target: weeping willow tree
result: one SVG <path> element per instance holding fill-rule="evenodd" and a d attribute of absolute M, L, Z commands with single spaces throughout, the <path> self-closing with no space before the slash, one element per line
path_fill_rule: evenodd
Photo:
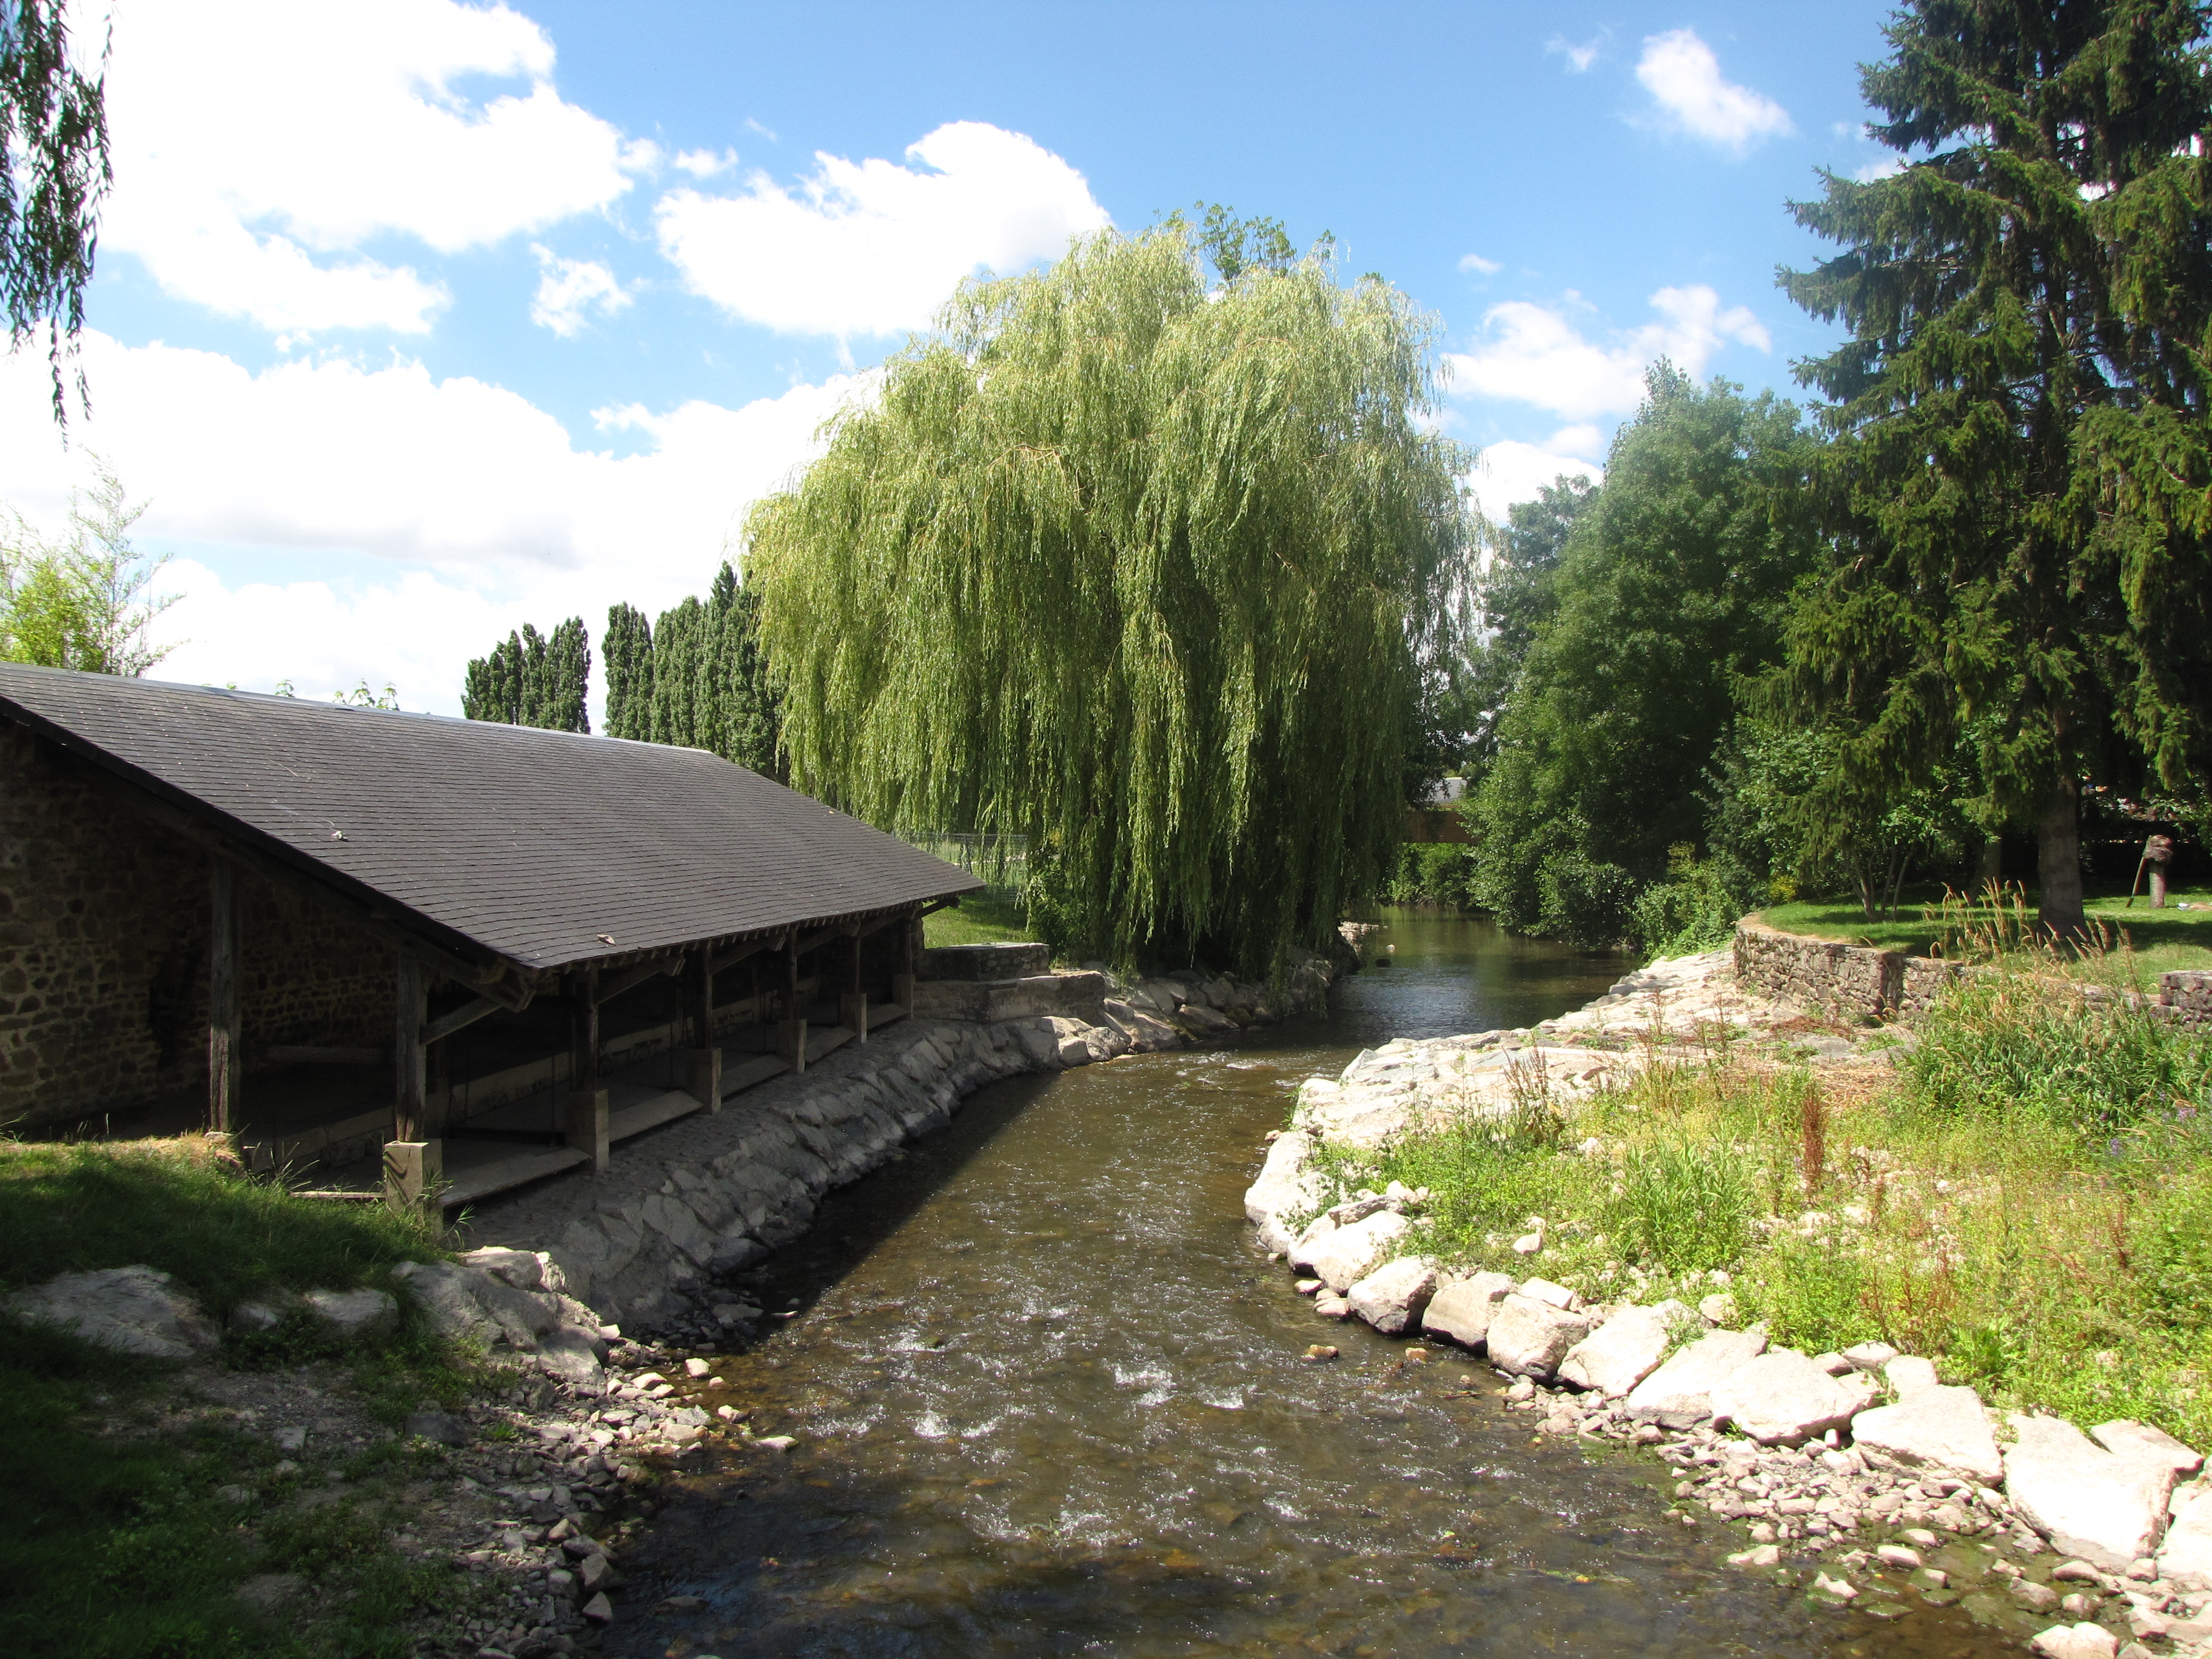
<path fill-rule="evenodd" d="M 1373 889 L 1402 834 L 1402 768 L 1425 680 L 1457 642 L 1470 576 L 1471 520 L 1457 481 L 1469 454 L 1416 423 L 1435 404 L 1434 323 L 1379 278 L 1340 288 L 1320 258 L 1250 265 L 1211 291 L 1190 230 L 1174 221 L 1133 240 L 1108 232 L 1040 274 L 965 285 L 927 336 L 887 362 L 877 404 L 845 414 L 796 489 L 762 501 L 748 524 L 763 649 L 782 691 L 783 740 L 793 784 L 883 825 L 1025 834 L 1062 933 L 1122 960 L 1188 950 L 1263 970 L 1332 931 L 1347 899 Z"/>

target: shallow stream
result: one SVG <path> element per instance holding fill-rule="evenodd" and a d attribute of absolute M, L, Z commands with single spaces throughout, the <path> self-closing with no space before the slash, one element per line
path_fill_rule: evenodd
<path fill-rule="evenodd" d="M 633 1587 L 608 1647 L 628 1659 L 745 1656 L 1332 1655 L 1922 1656 L 1972 1659 L 2010 1650 L 1952 1611 L 1922 1608 L 1893 1620 L 1823 1607 L 1723 1564 L 1745 1540 L 1735 1528 L 1667 1521 L 1672 1474 L 1654 1457 L 1533 1439 L 1529 1419 L 1502 1410 L 1495 1375 L 1451 1354 L 1408 1364 L 1402 1343 L 1322 1322 L 1253 1245 L 1241 1198 L 1297 1083 L 1382 1040 L 1526 1024 L 1582 1004 L 1618 977 L 1619 961 L 1506 938 L 1479 922 L 1398 912 L 1367 947 L 1394 963 L 1344 983 L 1331 1016 L 1206 1049 L 1146 1056 L 985 1089 L 948 1129 L 827 1202 L 816 1225 L 757 1282 L 768 1306 L 797 1310 L 783 1329 L 717 1367 L 763 1433 L 797 1436 L 793 1452 L 738 1451 L 685 1478 L 624 1565 Z M 1334 1364 L 1303 1360 L 1317 1340 L 1343 1348 Z M 699 1598 L 697 1607 L 651 1612 L 665 1596 Z"/>

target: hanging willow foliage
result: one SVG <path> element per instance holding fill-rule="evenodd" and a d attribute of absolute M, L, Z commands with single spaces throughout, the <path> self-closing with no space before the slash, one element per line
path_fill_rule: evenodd
<path fill-rule="evenodd" d="M 764 649 L 784 694 L 783 738 L 793 784 L 883 825 L 1028 834 L 1072 937 L 1126 960 L 1169 949 L 1209 950 L 1261 970 L 1332 931 L 1347 900 L 1370 888 L 1402 833 L 1401 768 L 1426 665 L 1455 646 L 1470 577 L 1471 521 L 1457 481 L 1470 456 L 1415 423 L 1436 402 L 1433 321 L 1378 278 L 1340 288 L 1321 259 L 1249 270 L 1209 294 L 1188 230 L 1175 222 L 1131 240 L 1108 232 L 1037 275 L 966 285 L 927 336 L 888 362 L 878 405 L 847 414 L 795 490 L 764 500 L 748 523 Z"/>

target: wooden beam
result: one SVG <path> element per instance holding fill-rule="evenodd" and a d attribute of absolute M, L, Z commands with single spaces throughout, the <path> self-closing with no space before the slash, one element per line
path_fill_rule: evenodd
<path fill-rule="evenodd" d="M 210 886 L 209 1067 L 208 1127 L 211 1133 L 230 1133 L 239 1126 L 242 1060 L 239 980 L 239 911 L 236 868 L 220 856 L 212 860 Z"/>
<path fill-rule="evenodd" d="M 717 975 L 764 951 L 782 948 L 789 938 L 788 933 L 746 942 L 732 947 L 716 956 L 711 963 L 711 973 Z"/>
<path fill-rule="evenodd" d="M 860 928 L 856 923 L 841 923 L 821 930 L 797 943 L 796 954 L 805 954 L 832 940 L 842 937 L 855 937 Z"/>
<path fill-rule="evenodd" d="M 394 1140 L 402 1143 L 420 1143 L 428 1139 L 426 1119 L 427 1073 L 424 1038 L 427 1011 L 428 978 L 421 963 L 404 951 L 397 957 L 396 1007 Z"/>
<path fill-rule="evenodd" d="M 392 1057 L 390 1049 L 380 1048 L 304 1045 L 274 1045 L 266 1050 L 266 1058 L 273 1064 L 318 1064 L 362 1066 L 379 1066 L 389 1064 Z"/>
<path fill-rule="evenodd" d="M 426 1046 L 441 1040 L 492 1014 L 506 1011 L 501 1002 L 489 997 L 480 997 L 431 1021 L 423 1026 L 422 1041 Z"/>
<path fill-rule="evenodd" d="M 596 1005 L 601 1005 L 653 978 L 678 971 L 684 962 L 683 954 L 678 953 L 640 964 L 623 973 L 612 980 L 599 985 L 592 994 Z M 593 970 L 595 983 L 597 971 Z"/>

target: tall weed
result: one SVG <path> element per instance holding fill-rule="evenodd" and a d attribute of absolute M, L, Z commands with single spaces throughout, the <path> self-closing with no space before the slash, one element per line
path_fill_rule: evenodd
<path fill-rule="evenodd" d="M 1609 1218 L 1610 1228 L 1626 1259 L 1680 1274 L 1733 1266 L 1749 1244 L 1753 1198 L 1733 1152 L 1670 1137 L 1632 1146 L 1623 1163 Z"/>

